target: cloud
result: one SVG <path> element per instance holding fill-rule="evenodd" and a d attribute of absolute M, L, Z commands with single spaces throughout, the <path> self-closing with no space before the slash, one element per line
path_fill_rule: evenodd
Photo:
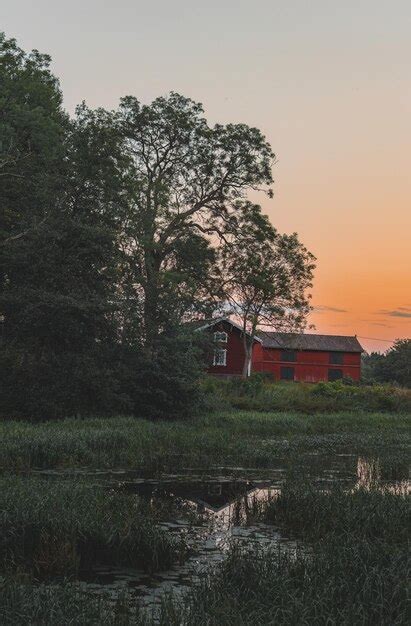
<path fill-rule="evenodd" d="M 411 318 L 411 307 L 398 307 L 397 309 L 389 310 L 381 310 L 376 313 L 381 314 L 391 317 L 402 318 Z"/>
<path fill-rule="evenodd" d="M 319 312 L 317 313 L 326 312 L 345 313 L 349 312 L 347 310 L 335 307 L 323 305 L 319 305 L 315 307 L 314 308 L 314 312 Z"/>
<path fill-rule="evenodd" d="M 379 326 L 383 327 L 392 328 L 392 326 L 391 325 L 384 322 L 377 321 L 370 319 L 362 319 L 358 321 L 362 322 L 367 323 L 373 326 Z"/>

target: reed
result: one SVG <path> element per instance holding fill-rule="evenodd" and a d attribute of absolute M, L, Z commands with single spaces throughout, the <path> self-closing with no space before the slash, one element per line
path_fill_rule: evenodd
<path fill-rule="evenodd" d="M 0 478 L 0 568 L 9 575 L 39 579 L 49 579 L 57 577 L 76 577 L 80 570 L 87 570 L 98 564 L 118 565 L 123 564 L 152 571 L 169 567 L 174 562 L 184 556 L 185 547 L 159 527 L 155 518 L 146 505 L 137 497 L 106 490 L 101 486 L 70 480 L 47 480 L 11 476 Z"/>
<path fill-rule="evenodd" d="M 194 626 L 198 624 L 206 624 L 211 626 L 254 625 L 279 625 L 290 626 L 295 624 L 342 625 L 346 626 L 371 624 L 376 625 L 407 625 L 407 597 L 405 581 L 408 571 L 407 560 L 403 552 L 385 544 L 374 546 L 367 541 L 347 540 L 343 542 L 328 541 L 315 548 L 309 556 L 301 552 L 294 555 L 276 551 L 255 551 L 247 552 L 233 549 L 225 562 L 219 569 L 206 579 L 181 602 L 164 601 L 159 623 L 171 626 Z"/>
<path fill-rule="evenodd" d="M 407 613 L 407 581 L 410 571 L 407 548 L 410 496 L 378 490 L 349 492 L 338 489 L 322 492 L 312 484 L 290 482 L 279 497 L 260 512 L 265 520 L 280 524 L 285 530 L 309 541 L 294 551 L 284 547 L 270 550 L 241 548 L 237 545 L 231 547 L 226 561 L 195 588 L 180 602 L 168 598 L 162 605 L 160 623 L 172 626 L 206 624 L 211 626 L 252 625 L 280 625 L 289 626 L 294 624 L 343 625 L 404 625 L 409 623 Z"/>
<path fill-rule="evenodd" d="M 74 419 L 36 424 L 12 421 L 0 423 L 0 470 L 28 471 L 34 468 L 77 468 L 81 467 L 147 469 L 152 473 L 194 466 L 206 468 L 215 465 L 242 465 L 246 467 L 270 467 L 277 457 L 312 450 L 328 452 L 347 449 L 353 452 L 364 452 L 369 449 L 379 448 L 383 452 L 389 448 L 394 449 L 399 455 L 406 454 L 410 429 L 410 415 L 348 411 L 339 413 L 303 415 L 296 413 L 268 413 L 232 410 L 227 412 L 210 414 L 187 421 L 152 421 L 124 417 L 80 420 Z"/>
<path fill-rule="evenodd" d="M 296 480 L 285 484 L 279 496 L 268 503 L 263 513 L 264 520 L 280 525 L 293 534 L 310 542 L 317 541 L 332 535 L 340 537 L 350 536 L 360 540 L 395 544 L 406 544 L 411 521 L 410 496 L 404 491 L 392 487 L 362 488 L 349 491 L 337 485 L 320 490 L 317 485 Z"/>
<path fill-rule="evenodd" d="M 114 605 L 103 596 L 99 598 L 85 593 L 79 588 L 69 584 L 51 586 L 43 584 L 35 586 L 11 581 L 7 581 L 0 584 L 0 623 L 9 626 L 25 626 L 29 625 L 38 626 L 80 625 L 95 626 L 128 626 L 130 619 L 124 615 L 124 605 L 119 604 Z"/>
<path fill-rule="evenodd" d="M 99 598 L 88 596 L 75 587 L 57 585 L 36 587 L 7 582 L 0 587 L 0 623 L 16 626 L 31 624 L 50 626 L 58 624 L 84 624 L 110 626 L 147 626 L 157 624 L 164 626 L 196 626 L 203 623 L 212 626 L 231 626 L 235 624 L 259 626 L 272 625 L 313 624 L 324 625 L 335 624 L 347 626 L 364 624 L 402 626 L 408 623 L 407 612 L 407 595 L 405 581 L 410 569 L 406 557 L 398 547 L 382 543 L 375 546 L 369 542 L 349 538 L 344 541 L 329 540 L 314 548 L 310 554 L 301 551 L 294 555 L 287 552 L 231 549 L 225 562 L 183 598 L 165 598 L 155 620 L 152 615 L 141 613 L 131 599 L 112 604 L 103 596 Z"/>

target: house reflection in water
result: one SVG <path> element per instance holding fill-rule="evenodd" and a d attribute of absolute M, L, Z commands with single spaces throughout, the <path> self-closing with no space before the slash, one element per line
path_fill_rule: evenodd
<path fill-rule="evenodd" d="M 243 480 L 234 480 L 224 478 L 209 480 L 198 479 L 190 480 L 164 480 L 132 481 L 123 483 L 123 488 L 148 499 L 167 498 L 179 501 L 185 506 L 200 514 L 208 516 L 224 526 L 239 525 L 248 521 L 257 513 L 264 501 L 275 497 L 280 493 L 280 489 L 272 486 L 272 482 L 254 482 Z"/>
<path fill-rule="evenodd" d="M 198 501 L 198 511 L 211 514 L 218 523 L 225 527 L 236 526 L 249 522 L 252 518 L 256 516 L 265 502 L 274 498 L 280 494 L 280 489 L 269 485 L 256 487 L 250 485 L 247 489 L 235 494 L 232 492 L 227 495 L 225 502 L 220 502 L 218 506 L 207 501 Z"/>

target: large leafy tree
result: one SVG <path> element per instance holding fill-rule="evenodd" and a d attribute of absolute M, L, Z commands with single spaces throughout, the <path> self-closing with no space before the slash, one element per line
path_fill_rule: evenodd
<path fill-rule="evenodd" d="M 58 82 L 49 70 L 50 58 L 35 51 L 26 55 L 14 41 L 1 36 L 0 97 L 0 312 L 4 316 L 2 366 L 8 388 L 9 409 L 26 415 L 33 406 L 33 414 L 86 412 L 121 404 L 135 413 L 144 404 L 146 414 L 173 414 L 172 403 L 181 412 L 193 395 L 197 359 L 191 340 L 177 330 L 185 319 L 211 311 L 226 292 L 237 307 L 250 299 L 243 327 L 254 329 L 252 320 L 273 319 L 275 284 L 276 319 L 299 325 L 308 307 L 302 294 L 310 279 L 310 256 L 294 236 L 281 238 L 246 196 L 251 189 L 271 194 L 273 152 L 261 132 L 244 124 L 208 126 L 201 105 L 175 93 L 142 106 L 134 97 L 123 98 L 118 112 L 110 112 L 81 105 L 71 121 L 64 112 Z M 155 380 L 155 389 L 150 390 L 149 380 Z M 287 292 L 287 278 L 294 281 Z M 23 387 L 28 393 L 16 394 Z"/>
<path fill-rule="evenodd" d="M 235 219 L 235 227 L 232 235 L 221 249 L 221 266 L 226 304 L 242 324 L 245 355 L 243 375 L 247 376 L 250 371 L 254 338 L 258 327 L 269 326 L 278 330 L 299 331 L 305 328 L 310 307 L 308 290 L 312 285 L 315 258 L 299 240 L 297 234 L 287 235 L 279 234 L 272 226 L 266 216 L 262 214 L 259 206 L 245 203 L 239 209 Z"/>
<path fill-rule="evenodd" d="M 251 189 L 263 189 L 268 192 L 271 181 L 271 167 L 274 156 L 268 143 L 260 132 L 243 124 L 210 127 L 205 120 L 201 105 L 174 92 L 167 97 L 158 98 L 149 105 L 143 105 L 133 97 L 123 98 L 115 120 L 124 140 L 124 152 L 129 161 L 126 177 L 126 191 L 128 208 L 123 225 L 123 249 L 126 253 L 131 280 L 142 304 L 142 321 L 145 346 L 150 353 L 160 333 L 164 332 L 170 322 L 181 322 L 185 315 L 210 304 L 210 295 L 215 292 L 213 252 L 211 248 L 215 238 L 223 238 L 238 208 L 237 203 Z"/>

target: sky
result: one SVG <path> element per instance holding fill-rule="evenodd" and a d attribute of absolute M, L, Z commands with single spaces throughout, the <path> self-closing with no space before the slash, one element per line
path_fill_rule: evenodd
<path fill-rule="evenodd" d="M 84 99 L 90 107 L 116 108 L 120 97 L 132 94 L 144 103 L 174 90 L 203 103 L 209 123 L 243 122 L 262 129 L 278 157 L 274 170 L 274 198 L 259 197 L 264 210 L 280 232 L 295 232 L 317 258 L 311 321 L 318 333 L 357 334 L 365 350 L 388 350 L 393 339 L 411 336 L 411 35 L 411 2 L 407 0 L 207 0 L 118 0 L 112 3 L 101 0 L 2 0 L 0 8 L 0 28 L 27 50 L 36 48 L 53 56 L 52 70 L 60 79 L 66 109 L 71 112 Z"/>

